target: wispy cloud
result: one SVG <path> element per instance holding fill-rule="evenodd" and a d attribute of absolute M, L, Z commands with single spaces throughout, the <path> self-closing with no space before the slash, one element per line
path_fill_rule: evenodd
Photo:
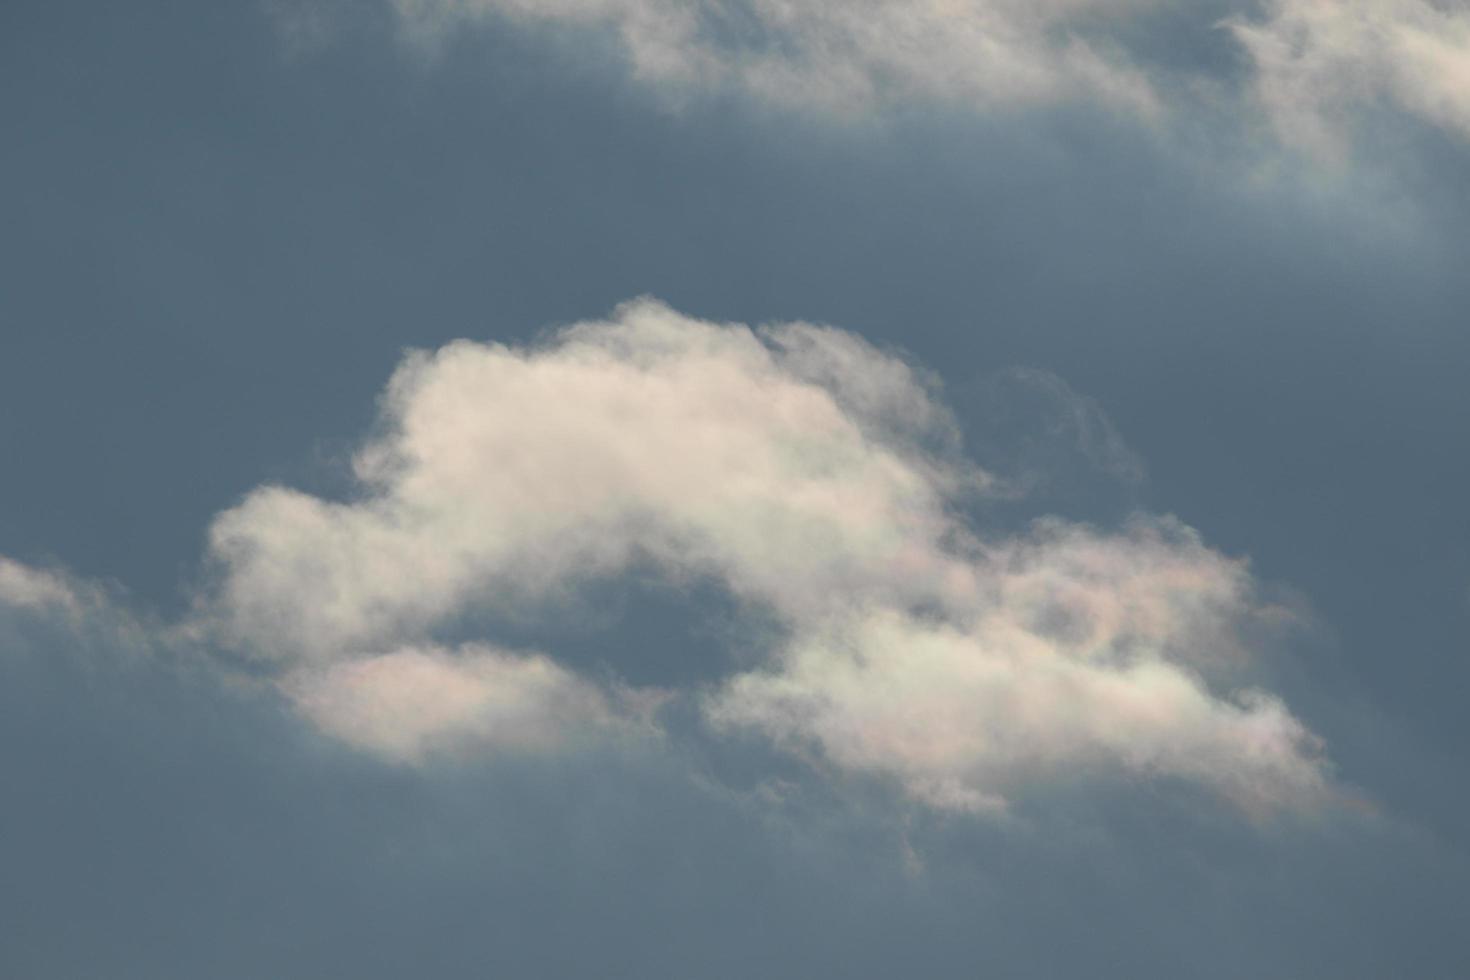
<path fill-rule="evenodd" d="M 689 3 L 667 0 L 392 0 L 405 25 L 416 37 L 433 37 L 466 24 L 494 17 L 528 25 L 549 24 L 614 32 L 636 78 L 671 92 L 730 87 L 778 104 L 848 112 L 880 103 L 911 98 L 933 98 L 995 106 L 1037 104 L 1081 97 L 1122 105 L 1147 114 L 1156 110 L 1156 97 L 1148 80 L 1107 37 L 1088 28 L 1098 17 L 1125 16 L 1160 4 L 1160 0 L 1029 0 L 867 0 L 855 3 L 832 0 L 746 0 Z"/>
<path fill-rule="evenodd" d="M 709 92 L 741 93 L 761 103 L 852 118 L 898 104 L 935 104 L 987 112 L 1081 103 L 1182 133 L 1197 130 L 1203 118 L 1234 127 L 1231 139 L 1245 138 L 1263 123 L 1287 145 L 1323 159 L 1340 159 L 1372 117 L 1386 113 L 1411 118 L 1463 139 L 1470 134 L 1470 10 L 1456 0 L 1227 0 L 1189 5 L 1167 0 L 644 0 L 384 0 L 408 37 L 430 45 L 466 28 L 484 24 L 558 30 L 609 40 L 622 54 L 635 81 L 674 101 Z M 320 38 L 331 15 L 330 0 L 276 0 L 271 9 L 288 41 L 295 44 L 306 28 Z M 1179 30 L 1211 55 L 1179 52 Z"/>
<path fill-rule="evenodd" d="M 72 584 L 61 574 L 36 568 L 0 555 L 0 604 L 19 609 L 60 609 L 73 612 L 81 607 L 84 601 Z"/>
<path fill-rule="evenodd" d="M 1356 115 L 1369 111 L 1407 114 L 1462 139 L 1470 138 L 1470 4 L 1413 0 L 1271 0 L 1263 17 L 1232 20 L 1232 31 L 1250 55 L 1255 68 L 1254 92 L 1284 139 L 1325 153 L 1341 154 L 1354 128 Z"/>

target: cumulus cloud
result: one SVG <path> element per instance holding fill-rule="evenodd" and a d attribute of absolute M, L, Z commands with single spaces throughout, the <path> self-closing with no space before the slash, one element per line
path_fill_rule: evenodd
<path fill-rule="evenodd" d="M 265 487 L 215 521 L 210 549 L 226 569 L 221 608 L 233 637 L 269 655 L 314 657 L 412 635 L 475 602 L 520 604 L 541 600 L 564 585 L 647 561 L 721 578 L 740 596 L 772 603 L 796 618 L 862 597 L 916 600 L 941 583 L 957 594 L 967 588 L 967 569 L 940 550 L 938 540 L 956 530 L 945 514 L 946 497 L 985 482 L 983 474 L 923 446 L 952 440 L 950 419 L 926 398 L 921 378 L 906 365 L 833 330 L 798 323 L 757 332 L 688 320 L 653 302 L 630 304 L 613 323 L 578 325 L 560 333 L 548 347 L 528 350 L 464 343 L 410 357 L 393 378 L 384 401 L 386 436 L 366 446 L 354 462 L 366 496 L 344 505 L 279 487 Z"/>
<path fill-rule="evenodd" d="M 1317 741 L 1274 699 L 1253 690 L 1215 699 L 1199 681 L 1200 674 L 1220 672 L 1247 655 L 1231 633 L 1250 596 L 1246 568 L 1205 548 L 1195 534 L 1175 521 L 1138 519 L 1122 534 L 1107 536 L 1051 520 L 1027 537 L 995 544 L 982 560 L 985 592 L 964 615 L 942 621 L 889 610 L 870 610 L 799 636 L 774 668 L 736 677 L 710 701 L 712 717 L 722 725 L 752 726 L 798 746 L 812 745 L 847 767 L 896 775 L 916 796 L 945 805 L 976 809 L 1002 806 L 1013 787 L 1115 764 L 1135 773 L 1204 781 L 1256 813 L 1320 793 L 1323 775 L 1312 761 Z"/>
<path fill-rule="evenodd" d="M 978 811 L 1005 807 L 1013 793 L 1031 785 L 1118 768 L 1135 775 L 1171 777 L 1211 785 L 1250 813 L 1263 814 L 1319 796 L 1325 784 L 1313 760 L 1317 741 L 1275 698 L 1250 690 L 1229 698 L 1212 698 L 1195 674 L 1147 649 L 1119 655 L 1114 625 L 1089 624 L 1080 636 L 1055 635 L 1037 627 L 1035 610 L 999 608 L 977 623 L 963 626 L 883 610 L 800 636 L 773 669 L 737 676 L 710 701 L 710 715 L 717 725 L 760 730 L 799 750 L 810 745 L 843 768 L 893 775 L 916 797 L 939 806 Z M 1086 586 L 1067 581 L 1068 600 L 1127 617 L 1104 583 L 1088 596 L 1074 594 Z"/>
<path fill-rule="evenodd" d="M 1317 741 L 1277 700 L 1234 683 L 1249 663 L 1239 629 L 1260 611 L 1244 564 L 1213 552 L 1176 520 L 1142 518 L 1113 534 L 1052 519 L 1016 536 L 987 535 L 961 518 L 965 503 L 993 485 L 963 454 L 955 423 L 923 369 L 834 328 L 798 323 L 753 328 L 693 320 L 649 299 L 623 305 L 610 320 L 570 325 L 525 348 L 464 342 L 408 357 L 387 386 L 379 431 L 353 460 L 361 493 L 336 502 L 281 487 L 263 487 L 215 520 L 209 539 L 219 585 L 201 614 L 209 630 L 283 671 L 283 687 L 300 710 L 329 733 L 400 760 L 459 745 L 546 746 L 644 718 L 662 692 L 630 692 L 582 678 L 552 659 L 477 646 L 449 648 L 439 638 L 480 610 L 556 617 L 581 586 L 651 567 L 674 583 L 718 581 L 748 614 L 779 629 L 750 631 L 748 654 L 730 676 L 694 694 L 713 729 L 752 731 L 835 771 L 878 775 L 934 806 L 975 809 L 999 806 L 1032 783 L 1106 771 L 1181 779 L 1210 787 L 1251 810 L 1307 803 L 1325 789 Z"/>

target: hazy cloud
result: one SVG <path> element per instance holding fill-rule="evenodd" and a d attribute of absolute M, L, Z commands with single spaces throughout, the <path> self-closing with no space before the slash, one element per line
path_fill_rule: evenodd
<path fill-rule="evenodd" d="M 746 0 L 688 3 L 665 0 L 394 0 L 394 6 L 415 36 L 430 36 L 493 16 L 528 25 L 551 24 L 614 32 L 636 78 L 674 92 L 733 87 L 775 104 L 846 111 L 914 96 L 997 106 L 1039 104 L 1083 96 L 1149 115 L 1158 108 L 1151 84 L 1107 38 L 1092 29 L 1099 19 L 1160 6 L 1160 0 L 1029 0 L 866 0 L 857 4 L 830 0 Z"/>
<path fill-rule="evenodd" d="M 1403 112 L 1463 138 L 1470 137 L 1470 8 L 1464 2 L 1419 0 L 1271 0 L 1263 18 L 1232 20 L 1231 29 L 1253 59 L 1255 92 L 1284 138 L 1323 152 L 1340 152 L 1358 113 L 1369 110 Z"/>
<path fill-rule="evenodd" d="M 82 601 L 73 588 L 61 575 L 32 567 L 0 555 L 0 604 L 23 609 L 32 609 L 52 607 L 75 611 Z"/>
<path fill-rule="evenodd" d="M 407 36 L 430 45 L 466 26 L 493 24 L 570 31 L 611 40 L 636 80 L 675 100 L 706 92 L 739 92 L 766 104 L 852 116 L 886 105 L 931 102 L 988 111 L 1076 103 L 1101 106 L 1138 120 L 1192 132 L 1202 119 L 1231 120 L 1230 140 L 1247 139 L 1262 119 L 1286 144 L 1322 157 L 1342 156 L 1364 118 L 1383 111 L 1415 118 L 1460 138 L 1470 136 L 1470 14 L 1464 3 L 1421 0 L 1230 0 L 1190 5 L 1167 0 L 698 0 L 387 0 Z M 347 13 L 333 0 L 273 0 L 268 9 L 288 44 L 317 43 Z"/>

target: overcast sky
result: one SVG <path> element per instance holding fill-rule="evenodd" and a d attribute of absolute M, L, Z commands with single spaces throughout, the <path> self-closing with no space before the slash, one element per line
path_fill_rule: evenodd
<path fill-rule="evenodd" d="M 1460 0 L 593 0 L 8 0 L 0 11 L 0 878 L 0 976 L 22 978 L 754 977 L 1461 978 L 1469 975 L 1470 529 L 1470 7 Z"/>

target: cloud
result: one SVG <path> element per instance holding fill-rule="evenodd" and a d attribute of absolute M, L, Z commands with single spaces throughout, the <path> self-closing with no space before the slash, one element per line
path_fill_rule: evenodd
<path fill-rule="evenodd" d="M 1272 0 L 1263 19 L 1234 19 L 1230 26 L 1255 65 L 1254 89 L 1284 139 L 1326 152 L 1341 153 L 1356 115 L 1366 110 L 1401 112 L 1462 138 L 1470 137 L 1470 8 L 1463 3 L 1422 0 Z"/>
<path fill-rule="evenodd" d="M 1152 116 L 1159 100 L 1150 82 L 1098 25 L 1163 5 L 1162 0 L 845 0 L 749 0 L 691 3 L 663 0 L 393 0 L 395 9 L 414 36 L 430 39 L 458 26 L 497 18 L 528 26 L 548 25 L 613 32 L 637 79 L 673 93 L 732 88 L 777 105 L 847 112 L 896 101 L 924 99 L 1002 107 L 1046 104 L 1083 97 Z"/>
<path fill-rule="evenodd" d="M 540 655 L 520 655 L 473 644 L 456 650 L 407 648 L 379 656 L 294 671 L 282 685 L 296 708 L 322 730 L 349 743 L 404 762 L 421 761 L 437 747 L 533 752 L 559 750 L 579 738 L 613 735 L 622 722 L 604 692 Z"/>
<path fill-rule="evenodd" d="M 408 356 L 387 387 L 379 430 L 353 460 L 361 494 L 336 502 L 280 487 L 263 487 L 215 520 L 209 539 L 219 585 L 201 614 L 214 634 L 281 670 L 288 697 L 325 731 L 396 758 L 414 759 L 443 746 L 552 745 L 567 734 L 632 722 L 662 693 L 596 685 L 547 658 L 441 643 L 468 621 L 565 617 L 579 589 L 647 568 L 675 583 L 719 582 L 749 619 L 778 629 L 751 628 L 734 672 L 696 694 L 715 730 L 753 730 L 835 772 L 879 774 L 938 807 L 996 807 L 1033 784 L 1107 772 L 1176 778 L 1208 786 L 1252 810 L 1311 803 L 1327 785 L 1316 739 L 1274 699 L 1234 684 L 1250 660 L 1239 631 L 1261 613 L 1245 566 L 1210 550 L 1176 520 L 1142 518 L 1115 534 L 1050 519 L 1018 535 L 987 536 L 960 517 L 965 502 L 992 489 L 992 479 L 962 456 L 955 423 L 923 369 L 837 329 L 796 322 L 753 328 L 690 319 L 651 299 L 623 305 L 609 321 L 570 325 L 525 348 L 463 342 Z"/>
<path fill-rule="evenodd" d="M 1470 9 L 1455 0 L 1221 0 L 1192 4 L 1151 0 L 558 0 L 388 0 L 405 35 L 430 45 L 466 27 L 500 23 L 611 40 L 636 81 L 677 102 L 701 93 L 739 93 L 760 103 L 851 118 L 900 104 L 944 105 L 988 112 L 1077 104 L 1101 107 L 1189 142 L 1197 139 L 1201 120 L 1212 120 L 1236 149 L 1249 148 L 1263 118 L 1284 144 L 1319 158 L 1343 158 L 1368 119 L 1384 113 L 1416 119 L 1462 140 L 1470 135 Z M 331 0 L 276 0 L 269 8 L 287 44 L 299 46 L 306 35 L 319 40 L 326 22 L 344 15 Z"/>
<path fill-rule="evenodd" d="M 1243 691 L 1230 698 L 1213 698 L 1198 678 L 1245 656 L 1231 632 L 1250 600 L 1246 569 L 1206 549 L 1194 533 L 1173 521 L 1137 520 L 1124 534 L 1108 536 L 1054 521 L 1042 523 L 1030 536 L 993 545 L 977 577 L 985 592 L 963 616 L 942 621 L 889 610 L 867 610 L 799 637 L 773 668 L 736 677 L 711 700 L 716 723 L 757 728 L 787 742 L 810 743 L 844 767 L 895 775 L 917 796 L 938 804 L 976 810 L 1004 806 L 1011 789 L 1113 767 L 1140 774 L 1206 782 L 1251 812 L 1265 812 L 1322 794 L 1325 784 L 1316 757 L 1317 741 L 1279 702 L 1260 692 Z"/>
<path fill-rule="evenodd" d="M 384 436 L 362 449 L 354 464 L 366 496 L 353 504 L 333 503 L 281 487 L 265 487 L 217 519 L 211 531 L 211 553 L 226 570 L 219 609 L 231 636 L 269 656 L 331 657 L 348 648 L 406 638 L 477 603 L 513 607 L 554 598 L 559 588 L 650 560 L 663 568 L 721 577 L 738 596 L 771 603 L 789 617 L 804 618 L 859 597 L 918 601 L 944 580 L 963 590 L 966 569 L 939 549 L 937 539 L 956 530 L 945 514 L 946 496 L 984 485 L 985 476 L 944 453 L 952 422 L 925 396 L 921 377 L 901 362 L 836 331 L 798 323 L 757 332 L 688 320 L 655 302 L 624 306 L 613 323 L 574 325 L 537 350 L 458 342 L 432 354 L 415 354 L 396 372 L 385 397 Z"/>
<path fill-rule="evenodd" d="M 83 604 L 83 600 L 63 576 L 35 568 L 0 555 L 0 603 L 18 609 L 40 609 L 53 608 L 74 611 Z"/>
<path fill-rule="evenodd" d="M 809 743 L 840 768 L 895 776 L 914 797 L 940 807 L 980 812 L 1005 808 L 1016 791 L 1117 770 L 1141 777 L 1167 777 L 1209 785 L 1251 814 L 1266 815 L 1323 797 L 1324 776 L 1314 757 L 1319 743 L 1277 700 L 1259 692 L 1244 692 L 1231 699 L 1213 698 L 1192 673 L 1149 655 L 1120 663 L 1096 662 L 1079 649 L 1047 642 L 1008 620 L 968 631 L 883 611 L 803 639 L 784 654 L 779 668 L 737 677 L 710 703 L 711 716 L 719 726 L 754 728 L 798 748 Z"/>
<path fill-rule="evenodd" d="M 131 655 L 173 646 L 172 630 L 136 613 L 121 602 L 112 588 L 71 575 L 61 570 L 39 568 L 0 554 L 0 656 L 9 641 L 13 640 L 16 626 L 40 627 L 44 632 L 107 647 L 116 654 L 126 651 Z"/>

